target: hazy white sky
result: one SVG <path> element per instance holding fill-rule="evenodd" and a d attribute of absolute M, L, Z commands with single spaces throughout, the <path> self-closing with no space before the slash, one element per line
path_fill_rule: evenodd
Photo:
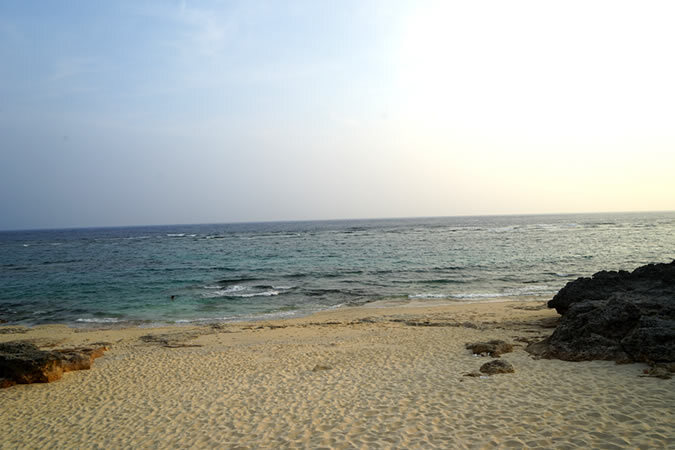
<path fill-rule="evenodd" d="M 427 2 L 423 1 L 61 2 L 8 1 L 0 3 L 0 229 L 50 227 L 307 219 L 647 210 L 675 210 L 675 2 L 545 1 Z"/>

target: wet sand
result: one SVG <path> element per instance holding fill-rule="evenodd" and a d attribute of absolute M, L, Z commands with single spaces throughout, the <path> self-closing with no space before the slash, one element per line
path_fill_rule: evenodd
<path fill-rule="evenodd" d="M 104 356 L 96 360 L 91 370 L 67 373 L 60 381 L 48 384 L 21 385 L 0 390 L 0 447 L 163 448 L 211 447 L 242 448 L 296 447 L 327 448 L 481 448 L 485 447 L 596 448 L 663 448 L 675 446 L 675 381 L 640 377 L 645 364 L 618 365 L 605 361 L 579 362 L 534 359 L 523 350 L 526 342 L 549 336 L 556 313 L 532 302 L 513 302 L 400 306 L 384 302 L 369 307 L 344 308 L 296 319 L 197 327 L 137 328 L 110 330 L 74 329 L 59 325 L 35 327 L 23 333 L 0 334 L 0 341 L 27 339 L 47 348 L 69 347 L 104 341 L 112 344 Z M 482 378 L 465 376 L 493 358 L 472 355 L 465 343 L 499 338 L 515 344 L 515 351 L 501 357 L 515 366 L 515 373 Z"/>

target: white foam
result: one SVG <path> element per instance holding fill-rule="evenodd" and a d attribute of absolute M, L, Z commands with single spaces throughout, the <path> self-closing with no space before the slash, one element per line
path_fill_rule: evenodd
<path fill-rule="evenodd" d="M 538 295 L 553 294 L 558 291 L 546 286 L 533 285 L 522 289 L 513 289 L 502 292 L 475 292 L 450 294 L 446 293 L 424 293 L 407 295 L 409 299 L 443 299 L 447 298 L 452 299 L 484 299 L 510 297 L 525 296 Z"/>
<path fill-rule="evenodd" d="M 219 319 L 209 318 L 196 318 L 194 319 L 183 319 L 175 320 L 175 323 L 191 323 L 206 322 L 215 321 Z"/>
<path fill-rule="evenodd" d="M 184 237 L 186 236 L 185 233 L 170 233 L 165 235 L 168 237 Z"/>
<path fill-rule="evenodd" d="M 410 299 L 430 299 L 447 298 L 451 296 L 447 294 L 420 293 L 422 294 L 414 294 L 408 295 L 409 300 Z"/>
<path fill-rule="evenodd" d="M 298 315 L 299 311 L 297 310 L 293 310 L 289 311 L 284 311 L 265 313 L 249 316 L 250 318 L 255 319 L 261 318 L 264 317 L 268 318 L 281 317 L 289 317 Z"/>
<path fill-rule="evenodd" d="M 335 305 L 329 306 L 326 308 L 324 309 L 328 310 L 332 310 L 340 308 L 345 306 L 347 304 L 345 303 L 340 303 Z"/>
<path fill-rule="evenodd" d="M 250 314 L 238 316 L 229 316 L 205 318 L 183 319 L 178 319 L 173 323 L 180 324 L 200 323 L 233 322 L 240 322 L 253 321 L 263 319 L 286 317 L 292 317 L 300 314 L 300 310 L 292 310 L 288 311 L 281 311 L 257 314 Z"/>
<path fill-rule="evenodd" d="M 267 291 L 255 293 L 243 294 L 237 295 L 238 297 L 247 298 L 259 296 L 274 296 L 279 295 L 279 291 L 273 290 L 269 290 L 271 291 Z"/>
<path fill-rule="evenodd" d="M 450 298 L 461 299 L 472 299 L 493 298 L 498 298 L 512 296 L 518 294 L 502 293 L 467 293 L 465 294 L 461 294 L 451 295 Z"/>
<path fill-rule="evenodd" d="M 77 322 L 90 323 L 116 323 L 120 322 L 120 320 L 116 318 L 80 318 L 76 319 Z"/>
<path fill-rule="evenodd" d="M 233 285 L 228 287 L 225 289 L 220 289 L 219 290 L 220 286 L 210 287 L 204 287 L 210 289 L 218 289 L 211 292 L 201 294 L 203 298 L 212 298 L 226 296 L 230 296 L 238 292 L 246 290 L 247 288 L 246 286 L 238 285 Z"/>

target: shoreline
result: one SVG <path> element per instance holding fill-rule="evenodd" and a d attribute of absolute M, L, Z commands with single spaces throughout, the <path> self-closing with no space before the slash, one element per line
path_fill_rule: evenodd
<path fill-rule="evenodd" d="M 411 298 L 399 298 L 375 300 L 358 305 L 341 304 L 314 311 L 300 312 L 290 311 L 286 312 L 266 313 L 253 318 L 245 316 L 240 319 L 204 318 L 194 319 L 178 319 L 172 322 L 132 320 L 126 321 L 107 321 L 103 318 L 98 321 L 81 320 L 83 321 L 28 324 L 12 323 L 0 323 L 0 336 L 5 328 L 23 328 L 30 329 L 47 326 L 63 326 L 79 330 L 120 330 L 131 328 L 151 329 L 158 328 L 210 326 L 216 324 L 231 324 L 254 323 L 281 320 L 299 319 L 306 318 L 326 312 L 356 309 L 403 308 L 428 308 L 444 306 L 475 304 L 504 303 L 521 302 L 530 303 L 545 302 L 550 300 L 550 295 L 506 295 L 497 297 L 478 297 L 474 299 L 436 298 L 431 299 Z"/>
<path fill-rule="evenodd" d="M 505 301 L 446 305 L 357 307 L 340 308 L 299 318 L 193 326 L 111 329 L 76 329 L 61 325 L 42 325 L 17 334 L 0 334 L 0 341 L 29 340 L 50 349 L 109 341 L 111 347 L 89 370 L 66 373 L 61 380 L 47 384 L 19 385 L 0 390 L 0 432 L 4 438 L 0 447 L 41 446 L 170 447 L 373 447 L 453 448 L 518 446 L 667 447 L 675 437 L 672 427 L 673 381 L 639 377 L 644 364 L 617 365 L 606 361 L 570 362 L 534 358 L 523 350 L 527 342 L 549 336 L 558 314 L 538 302 Z M 499 338 L 513 344 L 515 350 L 500 357 L 514 366 L 516 373 L 474 378 L 465 376 L 493 358 L 472 355 L 465 343 Z"/>

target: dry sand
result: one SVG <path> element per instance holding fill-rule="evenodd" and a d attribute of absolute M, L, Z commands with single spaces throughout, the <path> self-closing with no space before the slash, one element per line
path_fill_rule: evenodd
<path fill-rule="evenodd" d="M 675 446 L 675 381 L 638 377 L 646 366 L 640 364 L 622 365 L 601 361 L 573 363 L 554 360 L 535 360 L 523 350 L 523 341 L 548 335 L 555 311 L 533 308 L 541 303 L 502 302 L 420 307 L 383 307 L 345 308 L 298 319 L 220 326 L 81 331 L 61 326 L 36 327 L 23 334 L 0 334 L 0 341 L 31 339 L 41 345 L 73 346 L 102 341 L 112 342 L 111 348 L 89 371 L 71 372 L 52 384 L 21 385 L 0 390 L 0 447 L 119 448 L 186 448 L 190 447 L 435 448 L 531 447 L 550 448 L 666 448 Z M 497 338 L 518 344 L 514 352 L 501 357 L 514 365 L 515 373 L 482 378 L 464 377 L 492 358 L 472 356 L 464 343 Z"/>

